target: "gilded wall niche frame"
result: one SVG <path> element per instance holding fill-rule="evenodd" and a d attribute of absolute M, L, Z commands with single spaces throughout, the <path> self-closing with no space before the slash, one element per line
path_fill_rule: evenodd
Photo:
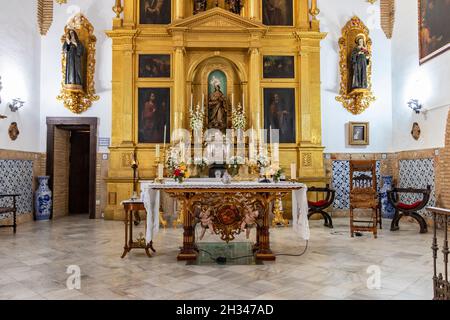
<path fill-rule="evenodd" d="M 79 13 L 70 19 L 64 29 L 64 34 L 61 39 L 62 47 L 62 88 L 60 94 L 57 99 L 63 101 L 65 107 L 74 113 L 80 114 L 88 109 L 92 105 L 93 101 L 99 100 L 99 96 L 96 96 L 94 79 L 96 59 L 95 61 L 96 43 L 96 39 L 93 26 L 83 14 Z"/>
<path fill-rule="evenodd" d="M 354 16 L 345 26 L 342 30 L 342 36 L 339 41 L 340 69 L 341 80 L 340 81 L 340 96 L 336 97 L 336 100 L 342 103 L 345 108 L 354 115 L 360 114 L 368 108 L 372 102 L 376 100 L 371 91 L 372 59 L 372 41 L 369 36 L 369 30 L 359 18 Z"/>

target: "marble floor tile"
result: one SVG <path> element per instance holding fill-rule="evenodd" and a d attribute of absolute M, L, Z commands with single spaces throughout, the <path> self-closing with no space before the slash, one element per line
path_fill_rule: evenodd
<path fill-rule="evenodd" d="M 416 225 L 402 223 L 398 232 L 389 232 L 389 221 L 385 221 L 377 239 L 366 233 L 362 237 L 350 238 L 347 218 L 334 219 L 335 229 L 324 228 L 321 221 L 311 221 L 311 236 L 306 253 L 300 257 L 278 256 L 276 262 L 266 262 L 262 265 L 187 265 L 176 260 L 178 248 L 182 243 L 182 228 L 161 230 L 153 241 L 157 253 L 149 259 L 142 250 L 134 250 L 124 259 L 120 259 L 123 249 L 123 223 L 119 221 L 89 220 L 86 216 L 71 216 L 53 220 L 21 224 L 16 235 L 7 230 L 0 230 L 0 299 L 227 299 L 231 300 L 248 299 L 323 299 L 327 300 L 340 299 L 368 300 L 373 299 L 430 300 L 432 296 L 432 276 L 431 233 L 419 234 Z M 305 244 L 289 227 L 270 229 L 272 249 L 276 254 L 298 254 L 304 250 Z M 79 266 L 81 273 L 81 290 L 69 290 L 66 286 L 68 266 Z M 372 266 L 379 267 L 381 272 L 381 288 L 376 290 L 367 289 L 368 268 Z M 207 234 L 203 242 L 220 241 L 217 237 Z M 238 235 L 236 241 L 248 241 L 244 235 Z"/>

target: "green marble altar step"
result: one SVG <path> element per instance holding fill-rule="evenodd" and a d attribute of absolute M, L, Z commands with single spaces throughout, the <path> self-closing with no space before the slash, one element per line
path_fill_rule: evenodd
<path fill-rule="evenodd" d="M 259 265 L 263 265 L 263 261 L 256 261 L 255 257 L 254 257 L 252 248 L 253 244 L 250 242 L 232 242 L 228 243 L 222 242 L 199 242 L 197 245 L 199 252 L 196 260 L 188 261 L 186 265 Z"/>

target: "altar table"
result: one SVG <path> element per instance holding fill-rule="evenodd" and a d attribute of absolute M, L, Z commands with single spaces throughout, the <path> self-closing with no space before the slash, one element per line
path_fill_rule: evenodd
<path fill-rule="evenodd" d="M 253 246 L 258 260 L 275 260 L 275 256 L 270 247 L 269 219 L 270 203 L 277 198 L 292 192 L 292 205 L 293 229 L 302 239 L 309 240 L 307 190 L 306 184 L 288 182 L 270 183 L 246 182 L 234 182 L 230 184 L 225 184 L 220 181 L 197 181 L 189 179 L 181 184 L 170 179 L 164 183 L 141 182 L 141 198 L 146 208 L 147 214 L 147 228 L 146 241 L 150 242 L 159 227 L 159 205 L 160 191 L 163 191 L 180 201 L 181 207 L 180 213 L 183 217 L 183 245 L 178 256 L 178 260 L 195 260 L 197 256 L 195 240 L 195 224 L 200 221 L 201 215 L 206 216 L 210 227 L 214 233 L 220 235 L 222 240 L 229 242 L 233 240 L 244 228 L 251 218 L 252 212 L 255 216 L 256 232 L 256 242 Z"/>

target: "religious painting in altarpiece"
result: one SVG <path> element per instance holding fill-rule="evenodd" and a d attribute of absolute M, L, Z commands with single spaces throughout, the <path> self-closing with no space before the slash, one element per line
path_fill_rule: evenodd
<path fill-rule="evenodd" d="M 139 143 L 164 143 L 164 128 L 168 128 L 170 133 L 170 88 L 139 88 L 138 93 L 138 139 Z"/>

